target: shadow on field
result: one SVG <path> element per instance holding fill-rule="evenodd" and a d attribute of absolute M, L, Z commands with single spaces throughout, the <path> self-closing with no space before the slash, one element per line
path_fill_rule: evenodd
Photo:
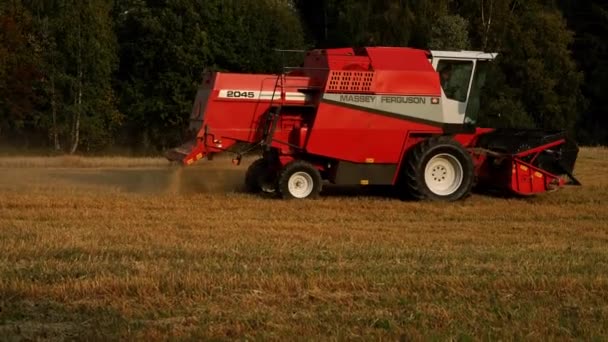
<path fill-rule="evenodd" d="M 232 168 L 212 169 L 202 166 L 201 167 L 131 168 L 91 169 L 61 169 L 49 170 L 39 169 L 38 179 L 48 179 L 45 183 L 57 180 L 64 184 L 80 187 L 99 189 L 117 190 L 122 192 L 148 194 L 186 194 L 223 193 L 245 193 L 244 182 L 246 168 Z M 393 200 L 402 198 L 397 187 L 390 186 L 341 186 L 325 183 L 321 195 L 326 198 L 352 198 L 363 197 Z M 475 189 L 472 193 L 487 197 L 503 199 L 521 198 L 508 193 L 483 189 Z M 278 196 L 266 196 L 260 195 L 261 198 L 278 198 Z"/>
<path fill-rule="evenodd" d="M 321 196 L 326 197 L 344 197 L 348 198 L 357 197 L 368 197 L 392 199 L 399 199 L 399 194 L 395 187 L 391 186 L 343 186 L 328 184 L 324 184 Z"/>
<path fill-rule="evenodd" d="M 160 168 L 98 169 L 94 170 L 80 169 L 54 170 L 50 176 L 64 183 L 77 186 L 112 189 L 130 193 L 153 194 L 167 193 L 174 194 L 185 194 L 245 192 L 244 185 L 245 169 L 210 169 L 203 167 L 192 167 L 188 168 L 174 167 Z M 391 186 L 339 186 L 325 183 L 321 196 L 328 198 L 335 198 L 372 197 L 392 199 L 398 198 L 400 194 Z"/>
<path fill-rule="evenodd" d="M 400 193 L 398 188 L 394 186 L 366 186 L 368 187 L 326 185 L 323 189 L 322 196 L 327 197 L 362 197 L 381 198 L 395 200 L 399 200 L 417 202 L 417 200 L 406 194 L 404 195 Z M 484 197 L 500 199 L 525 199 L 530 197 L 522 196 L 518 196 L 512 193 L 505 192 L 504 190 L 484 189 L 474 189 L 471 193 L 473 195 L 479 195 Z"/>

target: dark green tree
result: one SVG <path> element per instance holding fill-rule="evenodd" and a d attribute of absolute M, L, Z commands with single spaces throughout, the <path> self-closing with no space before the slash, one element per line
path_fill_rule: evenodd
<path fill-rule="evenodd" d="M 468 21 L 464 18 L 458 15 L 445 15 L 438 18 L 431 29 L 429 47 L 435 50 L 466 50 L 470 49 Z"/>
<path fill-rule="evenodd" d="M 486 103 L 486 110 L 501 112 L 503 119 L 502 124 L 509 126 L 531 126 L 547 129 L 568 129 L 573 135 L 577 118 L 583 107 L 581 91 L 582 75 L 578 70 L 570 51 L 573 40 L 573 33 L 569 30 L 561 13 L 554 5 L 531 1 L 523 2 L 507 0 L 485 1 L 485 7 L 478 4 L 468 9 L 472 14 L 475 7 L 484 15 L 477 15 L 477 21 L 470 19 L 482 29 L 474 33 L 474 39 L 478 48 L 482 48 L 501 53 L 497 63 L 503 76 L 494 74 L 493 79 L 502 83 L 492 82 L 492 86 L 488 87 L 490 97 Z"/>
<path fill-rule="evenodd" d="M 111 82 L 113 73 L 118 63 L 115 38 L 110 13 L 113 4 L 108 0 L 90 0 L 86 1 L 66 0 L 23 0 L 35 20 L 36 33 L 42 55 L 41 70 L 44 76 L 44 81 L 40 92 L 45 100 L 41 109 L 44 113 L 39 124 L 46 129 L 54 147 L 58 149 L 63 145 L 67 153 L 74 153 L 79 150 L 89 151 L 102 149 L 113 144 L 113 132 L 121 124 L 121 114 L 117 111 Z"/>
<path fill-rule="evenodd" d="M 583 94 L 587 100 L 587 107 L 579 118 L 578 127 L 580 141 L 589 144 L 608 144 L 608 102 L 603 98 L 608 92 L 608 41 L 608 5 L 607 1 L 591 0 L 562 0 L 561 4 L 569 25 L 576 32 L 573 47 L 573 53 L 578 65 L 585 74 L 585 81 L 582 87 Z"/>
<path fill-rule="evenodd" d="M 124 141 L 130 145 L 139 145 L 148 150 L 160 150 L 177 145 L 182 139 L 201 74 L 206 69 L 254 72 L 280 71 L 281 57 L 274 49 L 291 49 L 303 47 L 303 31 L 298 18 L 290 2 L 285 0 L 180 0 L 168 2 L 148 1 L 117 1 L 115 18 L 120 47 L 121 66 L 116 81 L 116 88 L 120 94 L 121 110 L 128 115 Z"/>
<path fill-rule="evenodd" d="M 452 0 L 431 0 L 427 1 L 405 0 L 383 0 L 379 1 L 363 0 L 299 0 L 295 2 L 310 38 L 319 46 L 323 47 L 377 45 L 410 46 L 424 48 L 429 46 L 433 27 L 440 30 L 453 23 L 442 22 L 438 23 L 449 11 L 452 6 Z"/>
<path fill-rule="evenodd" d="M 36 109 L 39 99 L 36 89 L 42 76 L 39 67 L 41 56 L 34 34 L 31 15 L 22 5 L 21 1 L 13 0 L 0 4 L 0 140 L 17 142 L 25 145 L 30 139 L 30 130 L 35 130 L 40 116 Z"/>

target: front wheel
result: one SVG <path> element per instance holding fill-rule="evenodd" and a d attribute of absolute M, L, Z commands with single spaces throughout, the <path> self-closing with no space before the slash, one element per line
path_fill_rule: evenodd
<path fill-rule="evenodd" d="M 285 166 L 279 178 L 279 187 L 281 194 L 284 199 L 311 199 L 316 198 L 319 196 L 322 186 L 322 179 L 319 172 L 314 166 L 307 162 L 303 161 L 294 161 Z"/>
<path fill-rule="evenodd" d="M 430 191 L 439 196 L 448 196 L 455 193 L 463 184 L 464 177 L 463 164 L 453 154 L 446 153 L 436 155 L 429 160 L 426 165 L 424 175 L 424 181 Z"/>
<path fill-rule="evenodd" d="M 448 137 L 433 137 L 415 146 L 409 155 L 405 167 L 405 176 L 406 189 L 414 198 L 438 201 L 454 201 L 462 199 L 470 194 L 474 181 L 474 165 L 470 155 L 462 145 Z"/>

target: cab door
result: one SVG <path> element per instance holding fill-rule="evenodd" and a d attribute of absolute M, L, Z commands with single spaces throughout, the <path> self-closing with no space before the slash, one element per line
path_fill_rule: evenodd
<path fill-rule="evenodd" d="M 432 61 L 435 69 L 439 74 L 442 90 L 442 103 L 444 123 L 451 124 L 461 124 L 466 123 L 466 114 L 472 80 L 476 66 L 476 60 L 450 59 L 443 58 Z"/>

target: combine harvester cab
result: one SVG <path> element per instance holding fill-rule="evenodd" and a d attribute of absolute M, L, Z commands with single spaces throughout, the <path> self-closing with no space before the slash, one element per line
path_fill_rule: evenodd
<path fill-rule="evenodd" d="M 241 156 L 255 150 L 262 150 L 264 155 L 250 166 L 244 179 L 249 191 L 277 193 L 287 199 L 317 198 L 324 182 L 341 185 L 393 185 L 403 196 L 421 200 L 454 201 L 467 197 L 475 185 L 482 189 L 499 189 L 522 195 L 533 195 L 557 189 L 567 184 L 579 184 L 573 173 L 579 147 L 562 133 L 537 130 L 506 130 L 476 127 L 477 117 L 481 105 L 487 65 L 497 54 L 463 51 L 459 52 L 429 51 L 406 48 L 375 47 L 313 50 L 306 53 L 303 65 L 280 75 L 205 73 L 194 103 L 189 126 L 190 137 L 183 145 L 167 152 L 167 159 L 188 165 L 222 152 L 235 153 L 234 164 L 240 164 Z"/>

